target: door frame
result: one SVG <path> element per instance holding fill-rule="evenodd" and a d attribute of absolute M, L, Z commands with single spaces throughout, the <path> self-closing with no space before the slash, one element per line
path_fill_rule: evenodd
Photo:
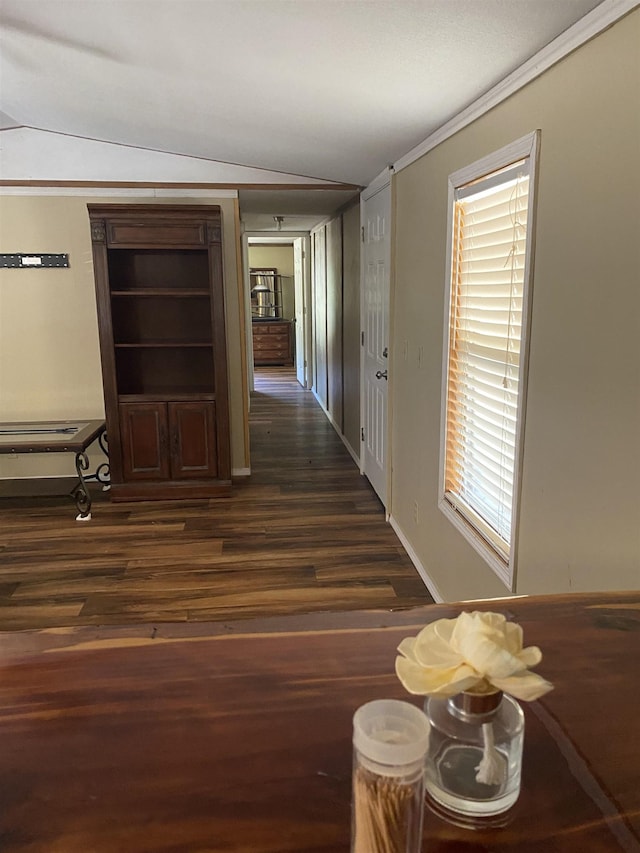
<path fill-rule="evenodd" d="M 310 297 L 304 295 L 310 293 L 310 271 L 311 263 L 309 237 L 298 237 L 293 240 L 294 264 L 295 324 L 294 328 L 295 340 L 295 358 L 296 376 L 299 383 L 305 389 L 310 388 L 309 378 L 311 365 L 305 346 L 305 342 L 310 340 L 311 336 L 310 322 L 311 318 L 309 309 Z M 296 267 L 296 254 L 299 250 L 301 257 L 301 268 L 299 276 Z"/>
<path fill-rule="evenodd" d="M 388 365 L 388 379 L 386 405 L 385 432 L 385 463 L 383 471 L 386 485 L 386 497 L 383 503 L 387 521 L 391 515 L 391 416 L 390 418 L 392 391 L 392 320 L 391 311 L 393 274 L 393 236 L 394 231 L 393 210 L 393 187 L 392 183 L 393 167 L 389 166 L 378 175 L 360 194 L 360 218 L 361 230 L 360 253 L 360 332 L 361 336 L 360 361 L 360 422 L 362 431 L 366 422 L 366 401 L 365 362 L 363 345 L 365 329 L 365 279 L 366 273 L 364 232 L 366 217 L 366 202 L 383 190 L 389 188 L 389 259 L 387 304 L 386 309 L 388 350 L 389 354 Z M 366 477 L 364 441 L 361 441 L 360 464 L 360 473 Z"/>
<path fill-rule="evenodd" d="M 296 346 L 301 335 L 305 364 L 305 389 L 311 389 L 312 374 L 311 343 L 312 339 L 311 330 L 311 244 L 309 231 L 289 231 L 273 232 L 249 231 L 242 234 L 243 279 L 244 281 L 245 315 L 248 319 L 245 345 L 246 349 L 248 381 L 250 392 L 255 390 L 254 378 L 253 345 L 251 330 L 251 293 L 248 254 L 249 245 L 289 244 L 293 248 L 295 241 L 301 240 L 303 251 L 303 279 L 302 286 L 304 323 L 302 330 L 294 329 Z"/>

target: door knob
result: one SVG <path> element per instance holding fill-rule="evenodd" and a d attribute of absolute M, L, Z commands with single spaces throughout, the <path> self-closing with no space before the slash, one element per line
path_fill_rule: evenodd
<path fill-rule="evenodd" d="M 387 381 L 387 370 L 382 371 L 378 370 L 375 375 L 377 379 L 379 379 L 383 378 Z"/>

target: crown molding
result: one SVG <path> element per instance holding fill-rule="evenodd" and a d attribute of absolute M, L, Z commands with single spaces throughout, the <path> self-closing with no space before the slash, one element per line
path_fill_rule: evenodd
<path fill-rule="evenodd" d="M 321 220 L 308 232 L 312 235 L 322 230 L 335 219 L 337 218 L 337 214 L 332 214 L 327 216 Z"/>
<path fill-rule="evenodd" d="M 118 197 L 171 199 L 180 198 L 227 198 L 234 199 L 238 197 L 238 191 L 234 189 L 218 189 L 190 187 L 177 185 L 173 188 L 155 188 L 142 185 L 138 187 L 130 185 L 124 186 L 102 185 L 98 182 L 75 185 L 52 186 L 48 185 L 17 185 L 6 182 L 0 182 L 0 196 L 23 196 L 40 197 L 47 196 L 70 197 Z"/>
<path fill-rule="evenodd" d="M 388 166 L 373 179 L 361 193 L 362 200 L 367 200 L 384 188 L 391 182 L 391 177 L 394 170 L 394 166 Z"/>
<path fill-rule="evenodd" d="M 237 198 L 239 193 L 246 190 L 253 191 L 307 191 L 314 190 L 351 191 L 355 193 L 360 189 L 357 185 L 341 184 L 277 184 L 193 182 L 75 181 L 43 181 L 26 179 L 24 180 L 0 180 L 0 195 L 49 196 L 78 196 L 97 195 L 105 197 L 140 197 L 165 198 L 200 197 Z"/>
<path fill-rule="evenodd" d="M 419 144 L 393 164 L 395 173 L 405 168 L 437 146 L 502 102 L 575 50 L 610 27 L 627 14 L 640 6 L 640 0 L 604 0 L 601 4 L 557 37 L 526 62 Z"/>

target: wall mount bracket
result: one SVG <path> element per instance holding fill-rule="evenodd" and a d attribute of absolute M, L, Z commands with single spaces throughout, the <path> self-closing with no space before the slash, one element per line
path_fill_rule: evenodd
<path fill-rule="evenodd" d="M 12 254 L 0 254 L 0 268 L 28 269 L 49 268 L 69 268 L 69 254 L 31 253 L 27 254 L 23 253 L 14 253 Z"/>

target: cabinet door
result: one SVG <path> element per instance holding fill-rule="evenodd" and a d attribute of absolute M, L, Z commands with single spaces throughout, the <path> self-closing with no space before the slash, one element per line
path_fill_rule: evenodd
<path fill-rule="evenodd" d="M 168 434 L 167 407 L 165 403 L 149 402 L 151 403 L 121 403 L 120 408 L 120 426 L 122 450 L 123 475 L 125 481 L 156 480 L 170 478 L 170 465 L 167 436 Z"/>
<path fill-rule="evenodd" d="M 215 420 L 215 402 L 174 402 L 168 404 L 169 420 L 171 439 L 171 471 L 173 479 L 206 478 L 215 478 L 217 474 L 217 448 Z"/>

